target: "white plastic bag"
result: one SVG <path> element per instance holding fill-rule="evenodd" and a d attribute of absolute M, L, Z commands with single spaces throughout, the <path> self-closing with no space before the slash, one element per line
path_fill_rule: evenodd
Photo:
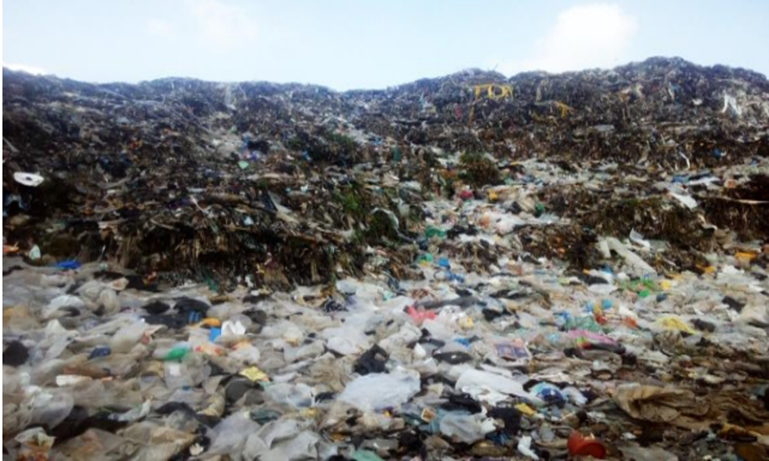
<path fill-rule="evenodd" d="M 456 389 L 467 392 L 476 387 L 486 388 L 504 394 L 517 396 L 525 399 L 535 404 L 540 405 L 544 403 L 541 399 L 525 391 L 522 384 L 511 379 L 497 374 L 473 369 L 468 369 L 461 374 L 455 385 Z"/>
<path fill-rule="evenodd" d="M 398 370 L 392 373 L 374 373 L 362 376 L 349 383 L 340 395 L 339 400 L 350 404 L 362 410 L 377 410 L 400 405 L 406 402 L 421 389 L 419 375 L 402 370 Z"/>
<path fill-rule="evenodd" d="M 484 438 L 486 434 L 490 433 L 496 429 L 493 420 L 485 417 L 479 413 L 470 415 L 450 413 L 441 418 L 439 426 L 440 432 L 444 435 L 454 439 L 463 443 L 471 444 Z"/>

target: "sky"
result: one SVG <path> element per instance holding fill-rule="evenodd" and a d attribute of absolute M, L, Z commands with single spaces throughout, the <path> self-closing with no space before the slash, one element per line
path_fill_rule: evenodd
<path fill-rule="evenodd" d="M 337 90 L 383 88 L 424 78 L 437 77 L 469 68 L 500 71 L 508 76 L 528 70 L 563 71 L 611 67 L 656 56 L 678 56 L 701 65 L 725 64 L 769 74 L 769 26 L 769 2 L 757 0 L 711 1 L 669 0 L 579 1 L 330 0 L 7 0 L 3 2 L 2 63 L 6 67 L 93 82 L 135 82 L 173 76 L 232 82 L 256 80 L 321 84 Z"/>

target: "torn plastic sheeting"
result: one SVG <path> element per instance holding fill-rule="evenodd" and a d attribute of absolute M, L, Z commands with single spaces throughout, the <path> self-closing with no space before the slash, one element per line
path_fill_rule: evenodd
<path fill-rule="evenodd" d="M 233 414 L 224 419 L 208 433 L 211 440 L 211 445 L 209 449 L 206 453 L 208 457 L 219 454 L 222 455 L 226 454 L 241 453 L 250 435 L 258 431 L 261 426 L 249 418 L 248 412 L 239 411 Z"/>
<path fill-rule="evenodd" d="M 318 445 L 322 440 L 320 436 L 308 430 L 306 430 L 291 438 L 275 443 L 271 449 L 257 457 L 261 461 L 278 461 L 293 460 L 318 459 Z"/>
<path fill-rule="evenodd" d="M 522 384 L 511 379 L 500 375 L 484 371 L 472 369 L 468 369 L 461 374 L 455 385 L 456 389 L 466 392 L 473 387 L 484 387 L 494 391 L 523 398 L 536 405 L 543 405 L 544 403 L 540 398 L 525 391 Z"/>
<path fill-rule="evenodd" d="M 86 305 L 78 296 L 66 295 L 61 295 L 55 298 L 46 306 L 42 312 L 42 319 L 48 319 L 59 313 L 60 310 L 67 308 L 83 309 Z"/>
<path fill-rule="evenodd" d="M 669 194 L 687 208 L 691 210 L 697 208 L 698 204 L 696 200 L 690 196 L 676 193 L 671 191 Z"/>
<path fill-rule="evenodd" d="M 656 270 L 648 264 L 639 256 L 630 250 L 622 243 L 617 239 L 613 237 L 608 237 L 604 239 L 609 249 L 613 250 L 624 258 L 624 259 L 629 265 L 642 272 L 642 274 L 657 274 Z"/>

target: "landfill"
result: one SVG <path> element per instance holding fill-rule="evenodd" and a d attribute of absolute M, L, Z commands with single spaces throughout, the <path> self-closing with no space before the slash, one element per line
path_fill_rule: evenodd
<path fill-rule="evenodd" d="M 3 460 L 437 460 L 464 459 L 767 460 L 769 455 L 769 80 L 759 73 L 722 66 L 702 67 L 677 58 L 655 58 L 610 69 L 553 74 L 530 72 L 510 77 L 476 69 L 381 90 L 337 92 L 320 86 L 258 82 L 220 83 L 174 78 L 131 84 L 94 84 L 3 70 Z"/>

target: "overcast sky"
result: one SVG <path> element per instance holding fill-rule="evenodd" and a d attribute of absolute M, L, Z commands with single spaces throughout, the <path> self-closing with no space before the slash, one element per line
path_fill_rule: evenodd
<path fill-rule="evenodd" d="M 769 75 L 769 1 L 646 0 L 598 2 L 572 1 L 545 1 L 285 0 L 5 0 L 3 8 L 3 66 L 94 82 L 121 81 L 131 82 L 174 76 L 220 81 L 260 80 L 322 84 L 340 90 L 355 88 L 381 88 L 427 77 L 436 77 L 471 67 L 495 69 L 509 75 L 526 70 L 564 71 L 596 67 L 610 67 L 655 56 L 679 56 L 699 64 L 723 64 L 746 67 Z"/>

